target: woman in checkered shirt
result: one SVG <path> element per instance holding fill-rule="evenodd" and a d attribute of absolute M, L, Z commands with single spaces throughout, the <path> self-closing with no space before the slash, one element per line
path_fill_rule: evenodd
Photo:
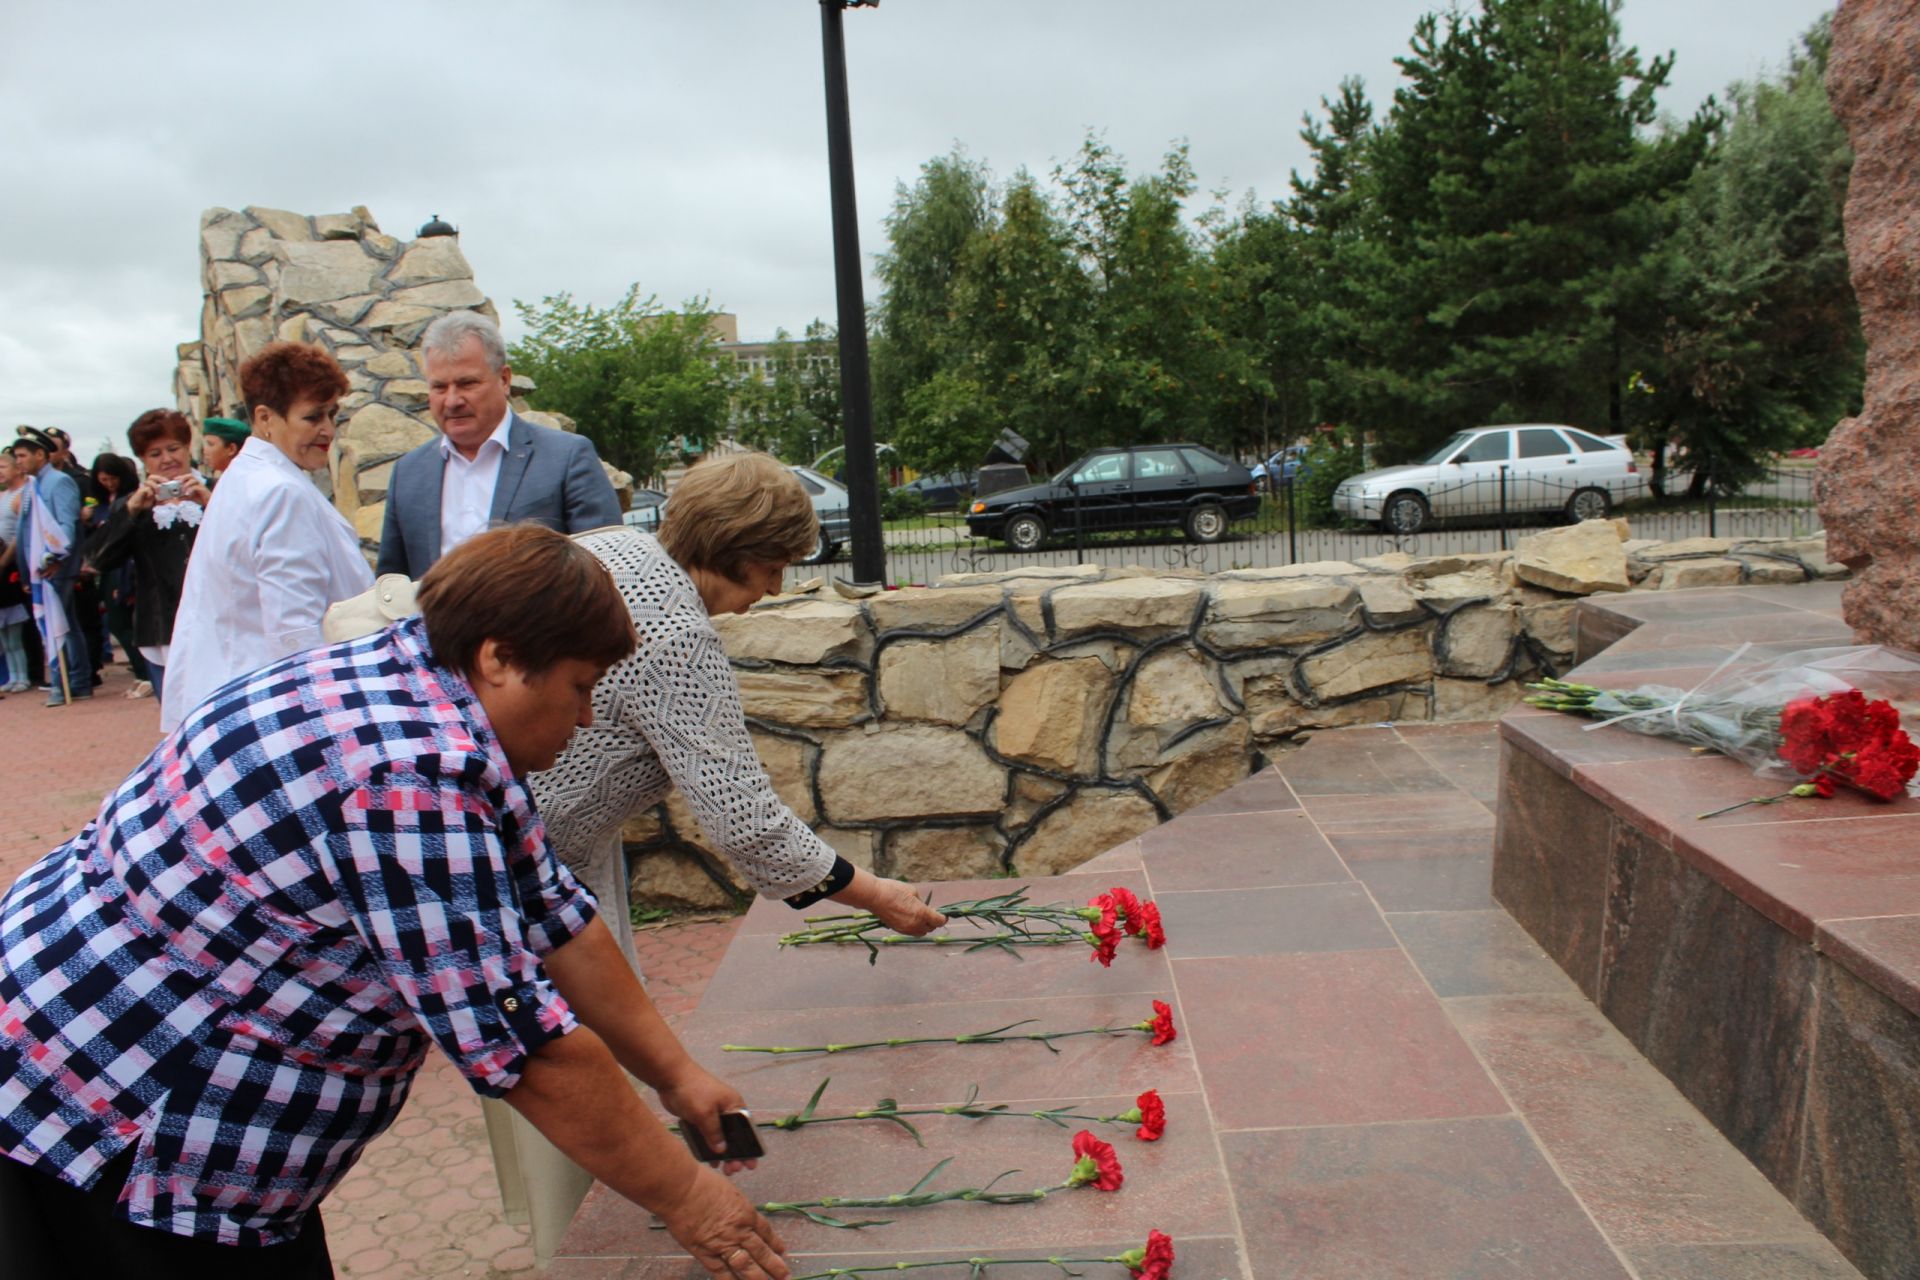
<path fill-rule="evenodd" d="M 627 609 L 607 572 L 587 550 L 548 529 L 517 525 L 479 535 L 438 562 L 420 584 L 421 616 L 357 641 L 291 655 L 217 689 L 105 801 L 95 822 L 30 868 L 0 901 L 0 1273 L 10 1278 L 141 1276 L 143 1280 L 332 1276 L 318 1206 L 370 1141 L 392 1124 L 431 1042 L 486 1096 L 502 1098 L 601 1181 L 655 1213 L 694 1258 L 716 1276 L 786 1280 L 780 1238 L 718 1171 L 698 1165 L 632 1092 L 621 1067 L 654 1087 L 667 1110 L 720 1144 L 720 1114 L 741 1105 L 740 1094 L 693 1062 L 649 1003 L 587 892 L 554 857 L 526 781 L 591 721 L 594 683 L 635 645 Z"/>

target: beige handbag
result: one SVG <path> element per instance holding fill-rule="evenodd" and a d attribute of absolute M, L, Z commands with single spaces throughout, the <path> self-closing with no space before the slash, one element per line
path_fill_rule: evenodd
<path fill-rule="evenodd" d="M 323 616 L 322 629 L 324 639 L 330 644 L 357 639 L 381 630 L 395 622 L 418 613 L 415 597 L 416 584 L 404 574 L 387 574 L 379 577 L 371 590 L 331 605 Z"/>

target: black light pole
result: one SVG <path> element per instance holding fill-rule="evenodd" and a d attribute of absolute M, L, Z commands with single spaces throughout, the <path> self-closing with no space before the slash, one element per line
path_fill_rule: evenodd
<path fill-rule="evenodd" d="M 845 454 L 853 576 L 857 584 L 882 584 L 885 580 L 886 561 L 881 525 L 873 429 L 862 259 L 859 246 L 842 12 L 847 7 L 877 6 L 879 0 L 820 0 L 822 24 Z"/>

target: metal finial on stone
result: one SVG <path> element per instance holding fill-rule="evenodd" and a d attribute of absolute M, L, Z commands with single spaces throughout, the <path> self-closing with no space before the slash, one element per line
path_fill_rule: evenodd
<path fill-rule="evenodd" d="M 457 237 L 458 233 L 457 229 L 450 224 L 442 220 L 436 212 L 428 222 L 421 226 L 417 234 L 419 238 L 438 237 Z"/>

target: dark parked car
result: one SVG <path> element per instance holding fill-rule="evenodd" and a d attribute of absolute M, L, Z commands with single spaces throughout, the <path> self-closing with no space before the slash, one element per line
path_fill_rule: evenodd
<path fill-rule="evenodd" d="M 911 481 L 894 489 L 895 494 L 915 494 L 922 500 L 929 511 L 942 511 L 964 508 L 971 499 L 975 488 L 975 477 L 967 472 L 952 472 L 948 473 L 922 475 Z"/>
<path fill-rule="evenodd" d="M 632 492 L 629 508 L 623 515 L 623 523 L 650 532 L 657 531 L 666 497 L 662 492 L 647 488 L 639 488 Z"/>
<path fill-rule="evenodd" d="M 1044 483 L 1015 488 L 973 501 L 966 521 L 973 536 L 1003 539 L 1011 549 L 1026 551 L 1039 547 L 1051 533 L 1081 529 L 1091 532 L 1179 527 L 1191 542 L 1212 543 L 1224 536 L 1231 521 L 1251 517 L 1259 511 L 1260 499 L 1249 468 L 1204 447 L 1189 443 L 1096 449 Z"/>

